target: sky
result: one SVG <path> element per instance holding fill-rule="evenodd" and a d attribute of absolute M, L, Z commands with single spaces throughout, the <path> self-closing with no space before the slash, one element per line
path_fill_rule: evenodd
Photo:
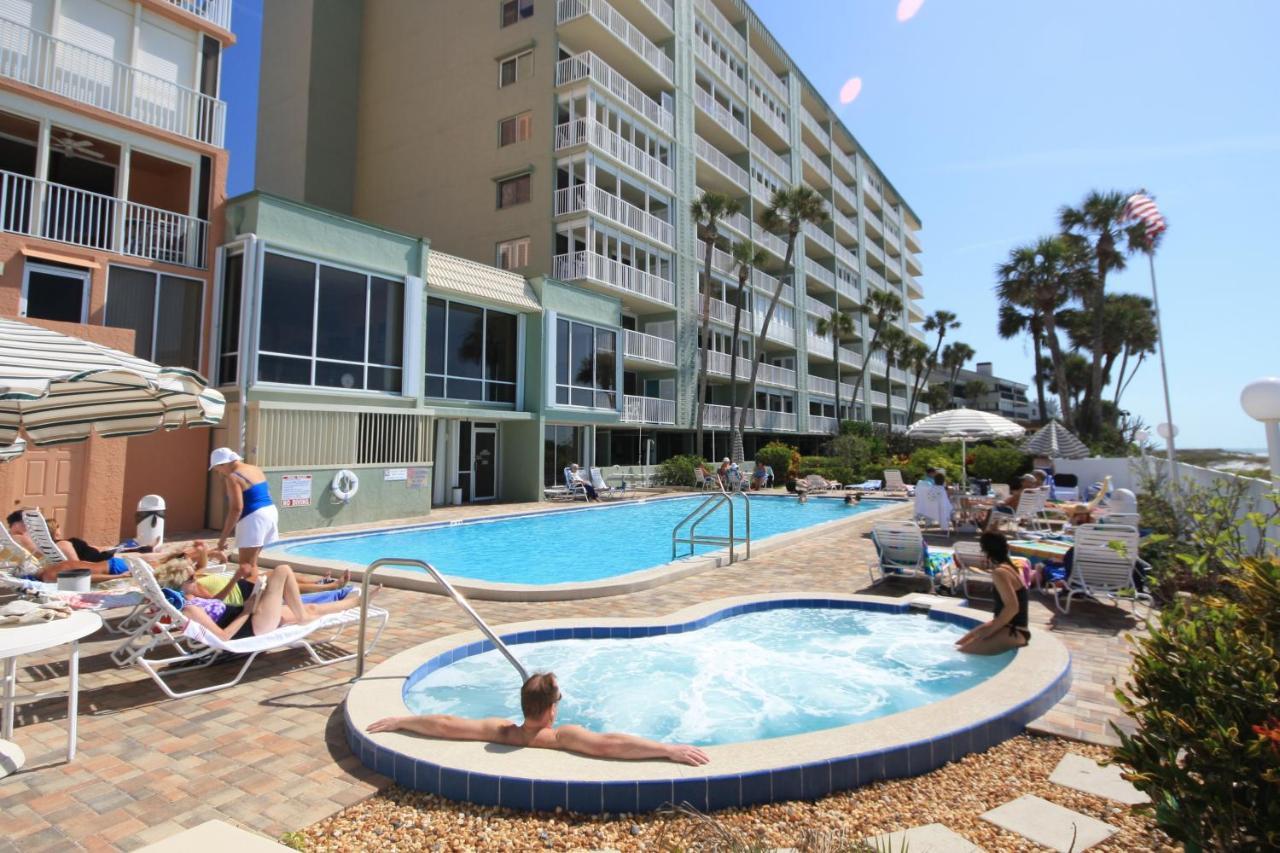
<path fill-rule="evenodd" d="M 1280 2 L 1257 0 L 913 0 L 901 0 L 754 0 L 752 6 L 921 219 L 923 311 L 952 310 L 963 324 L 953 335 L 993 362 L 996 375 L 1029 383 L 1032 366 L 1029 340 L 999 340 L 993 269 L 1018 245 L 1055 232 L 1058 207 L 1080 202 L 1089 190 L 1149 190 L 1170 223 L 1156 260 L 1174 422 L 1180 447 L 1262 447 L 1264 431 L 1240 409 L 1239 392 L 1251 379 L 1280 374 L 1280 341 L 1275 333 L 1280 281 L 1269 259 L 1276 242 L 1270 221 L 1280 192 L 1280 62 L 1275 61 L 1274 36 L 1280 29 Z M 227 53 L 222 90 L 229 103 L 230 193 L 251 189 L 262 0 L 235 0 L 233 25 L 240 41 Z M 1158 360 L 1147 361 L 1127 391 L 1121 406 L 1153 426 L 1166 420 Z M 1127 271 L 1109 277 L 1108 290 L 1151 294 L 1150 272 L 1144 257 L 1136 257 Z M 857 97 L 840 106 L 841 88 Z"/>

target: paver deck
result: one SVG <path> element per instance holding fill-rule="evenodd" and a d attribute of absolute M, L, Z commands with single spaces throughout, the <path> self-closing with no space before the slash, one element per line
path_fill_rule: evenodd
<path fill-rule="evenodd" d="M 261 657 L 238 687 L 178 701 L 168 700 L 140 669 L 117 669 L 107 657 L 115 642 L 101 633 L 82 644 L 79 755 L 74 763 L 65 765 L 65 703 L 56 699 L 19 707 L 15 737 L 28 756 L 26 769 L 0 781 L 0 814 L 5 815 L 0 851 L 136 849 L 212 819 L 226 820 L 274 838 L 314 822 L 372 794 L 388 782 L 352 757 L 342 736 L 341 707 L 354 666 L 308 667 L 302 651 L 288 651 Z M 875 557 L 864 523 L 857 523 L 787 548 L 638 593 L 576 602 L 523 603 L 481 602 L 478 610 L 494 624 L 537 618 L 664 615 L 695 602 L 749 593 L 812 590 L 854 592 L 868 585 L 867 562 Z M 1032 616 L 1037 628 L 1053 630 L 1072 650 L 1075 676 L 1071 693 L 1036 725 L 1040 729 L 1090 740 L 1105 739 L 1107 722 L 1123 718 L 1111 695 L 1111 679 L 1126 674 L 1129 655 L 1121 634 L 1133 623 L 1109 605 L 1079 604 L 1067 618 L 1035 601 Z M 370 665 L 410 646 L 472 627 L 459 609 L 444 597 L 387 589 L 377 599 L 393 616 Z M 54 655 L 21 658 L 19 669 L 22 683 L 65 677 L 66 662 Z M 887 595 L 919 591 L 919 584 L 887 583 Z M 483 509 L 481 514 L 518 509 L 508 506 Z M 197 672 L 183 677 L 197 682 L 211 674 Z M 452 509 L 448 517 L 464 516 L 465 510 Z"/>

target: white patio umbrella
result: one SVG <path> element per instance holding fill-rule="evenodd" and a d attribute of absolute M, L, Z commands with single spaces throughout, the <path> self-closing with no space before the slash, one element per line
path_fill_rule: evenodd
<path fill-rule="evenodd" d="M 1080 459 L 1090 457 L 1090 450 L 1083 442 L 1056 420 L 1052 420 L 1022 444 L 1022 449 L 1029 454 L 1051 458 Z"/>
<path fill-rule="evenodd" d="M 14 454 L 20 431 L 34 445 L 41 446 L 82 441 L 94 433 L 104 436 L 129 436 L 185 426 L 217 424 L 223 416 L 226 400 L 198 374 L 185 368 L 165 368 L 123 352 L 12 319 L 0 319 L 0 453 Z"/>
<path fill-rule="evenodd" d="M 940 411 L 912 424 L 907 431 L 908 436 L 919 439 L 962 443 L 962 483 L 967 483 L 967 467 L 966 462 L 967 442 L 1003 438 L 1018 438 L 1025 434 L 1024 428 L 1012 421 L 995 414 L 964 408 Z"/>
<path fill-rule="evenodd" d="M 7 462 L 17 458 L 26 450 L 26 443 L 24 439 L 19 438 L 12 444 L 5 447 L 0 447 L 0 462 Z"/>

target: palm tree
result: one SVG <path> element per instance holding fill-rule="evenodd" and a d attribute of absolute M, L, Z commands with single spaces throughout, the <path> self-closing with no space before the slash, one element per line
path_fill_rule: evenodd
<path fill-rule="evenodd" d="M 991 390 L 989 385 L 984 380 L 976 379 L 965 383 L 963 390 L 963 395 L 967 403 L 969 408 L 977 408 L 978 399 L 986 395 Z"/>
<path fill-rule="evenodd" d="M 1101 429 L 1105 322 L 1104 303 L 1108 273 L 1125 269 L 1127 256 L 1136 250 L 1148 248 L 1144 226 L 1140 223 L 1125 225 L 1125 207 L 1129 194 L 1116 191 L 1100 192 L 1093 190 L 1085 197 L 1079 207 L 1063 206 L 1059 211 L 1059 224 L 1065 236 L 1091 255 L 1095 266 L 1092 285 L 1084 301 L 1085 307 L 1093 312 L 1092 343 L 1089 348 L 1093 355 L 1080 426 L 1085 427 L 1090 435 L 1096 436 Z"/>
<path fill-rule="evenodd" d="M 927 381 L 929 372 L 936 366 L 946 333 L 962 326 L 954 312 L 938 309 L 926 318 L 923 327 L 925 332 L 938 331 L 938 339 L 931 353 L 922 361 L 917 369 L 917 374 L 911 390 L 907 422 L 912 422 L 919 398 Z"/>
<path fill-rule="evenodd" d="M 1013 248 L 1008 260 L 997 267 L 997 294 L 1001 305 L 1028 306 L 1037 318 L 1042 339 L 1049 349 L 1058 389 L 1068 388 L 1062 373 L 1064 354 L 1057 335 L 1057 313 L 1075 296 L 1088 290 L 1091 285 L 1092 274 L 1078 244 L 1060 235 L 1038 239 L 1035 243 Z M 1073 422 L 1070 397 L 1058 391 L 1063 419 L 1069 425 Z"/>
<path fill-rule="evenodd" d="M 838 431 L 841 418 L 840 393 L 841 369 L 839 357 L 839 343 L 855 334 L 854 318 L 851 313 L 842 311 L 838 308 L 832 308 L 830 316 L 819 319 L 816 325 L 816 330 L 819 336 L 830 334 L 832 339 L 832 354 L 835 366 L 835 413 Z"/>
<path fill-rule="evenodd" d="M 704 408 L 706 399 L 708 378 L 708 354 L 711 343 L 710 326 L 711 274 L 713 253 L 718 246 L 720 239 L 718 220 L 737 214 L 740 210 L 739 202 L 729 197 L 705 191 L 702 196 L 691 203 L 690 212 L 697 226 L 699 236 L 705 243 L 705 252 L 700 340 L 700 362 L 697 387 L 696 420 L 696 443 L 698 456 L 704 458 Z"/>
<path fill-rule="evenodd" d="M 1106 295 L 1104 302 L 1103 371 L 1103 386 L 1114 386 L 1113 404 L 1118 405 L 1130 356 L 1137 355 L 1139 364 L 1146 354 L 1154 353 L 1157 336 L 1152 299 L 1136 294 L 1113 294 Z M 1094 323 L 1092 312 L 1087 310 L 1067 310 L 1060 313 L 1059 317 L 1075 350 L 1091 348 Z M 1119 374 L 1113 383 L 1113 369 L 1118 359 L 1120 363 Z"/>
<path fill-rule="evenodd" d="M 735 421 L 735 408 L 737 401 L 737 386 L 738 344 L 743 306 L 747 287 L 753 270 L 763 265 L 767 259 L 766 253 L 750 241 L 740 241 L 734 244 L 731 254 L 736 264 L 739 284 L 737 299 L 735 303 L 731 347 L 732 356 L 730 370 L 731 396 L 730 400 L 729 423 L 732 430 Z M 735 462 L 741 463 L 744 457 L 741 431 L 734 429 L 731 454 Z"/>
<path fill-rule="evenodd" d="M 759 356 L 763 349 L 768 329 L 780 298 L 785 282 L 794 280 L 794 245 L 804 223 L 822 224 L 827 220 L 828 214 L 824 202 L 816 192 L 807 187 L 798 186 L 791 189 L 775 191 L 762 217 L 762 224 L 765 229 L 774 233 L 784 232 L 787 237 L 783 275 L 778 278 L 778 282 L 760 326 L 757 339 L 749 382 L 747 400 L 749 404 L 753 403 L 760 361 Z M 748 406 L 744 406 L 739 412 L 738 433 L 740 438 L 744 431 Z"/>
<path fill-rule="evenodd" d="M 859 307 L 858 312 L 861 316 L 869 317 L 872 328 L 872 335 L 868 345 L 863 353 L 861 362 L 853 388 L 853 394 L 850 403 L 851 410 L 855 404 L 870 360 L 876 351 L 881 348 L 883 332 L 889 328 L 893 328 L 902 313 L 903 305 L 900 297 L 892 292 L 879 290 L 871 290 L 864 305 Z"/>
<path fill-rule="evenodd" d="M 906 370 L 913 372 L 916 378 L 915 382 L 920 383 L 920 376 L 927 377 L 935 364 L 936 352 L 932 353 L 926 343 L 909 336 L 910 345 L 905 347 L 899 359 Z M 910 391 L 907 419 L 908 424 L 913 421 L 916 405 L 923 390 L 922 384 L 914 384 Z"/>
<path fill-rule="evenodd" d="M 1021 305 L 1006 301 L 999 306 L 998 334 L 1003 339 L 1010 339 L 1025 331 L 1032 337 L 1034 362 L 1037 367 L 1034 378 L 1036 387 L 1039 418 L 1042 422 L 1046 420 L 1045 385 L 1045 376 L 1040 367 L 1044 362 L 1042 351 L 1043 339 L 1043 325 L 1038 314 L 1031 305 Z"/>
<path fill-rule="evenodd" d="M 880 339 L 879 343 L 885 354 L 886 360 L 886 410 L 888 414 L 887 424 L 892 425 L 892 384 L 891 375 L 894 368 L 901 367 L 908 355 L 909 350 L 914 341 L 902 328 L 896 325 L 890 325 L 880 331 Z"/>
<path fill-rule="evenodd" d="M 1124 331 L 1123 352 L 1119 373 L 1115 381 L 1115 390 L 1112 403 L 1118 408 L 1122 394 L 1126 390 L 1146 356 L 1155 353 L 1158 340 L 1158 334 L 1152 300 L 1146 297 L 1132 294 L 1123 294 L 1119 298 L 1125 301 L 1123 324 Z M 1137 357 L 1132 370 L 1126 375 L 1129 358 L 1135 354 Z"/>
<path fill-rule="evenodd" d="M 953 389 L 959 372 L 968 361 L 976 356 L 976 351 L 966 343 L 958 341 L 947 345 L 942 354 L 941 361 L 942 366 L 949 371 L 948 382 L 949 389 Z"/>

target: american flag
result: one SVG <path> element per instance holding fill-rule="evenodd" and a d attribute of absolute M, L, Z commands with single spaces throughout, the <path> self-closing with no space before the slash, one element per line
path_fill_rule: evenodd
<path fill-rule="evenodd" d="M 1137 220 L 1143 223 L 1148 243 L 1152 243 L 1158 234 L 1166 230 L 1167 223 L 1153 199 L 1143 192 L 1139 192 L 1129 197 L 1124 208 L 1124 217 L 1126 221 Z"/>

